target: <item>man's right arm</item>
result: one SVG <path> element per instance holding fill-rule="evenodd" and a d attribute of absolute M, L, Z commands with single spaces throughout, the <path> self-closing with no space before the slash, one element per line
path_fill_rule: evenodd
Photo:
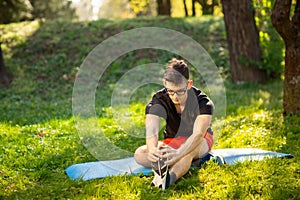
<path fill-rule="evenodd" d="M 146 143 L 148 151 L 148 160 L 152 162 L 154 162 L 158 161 L 158 158 L 161 157 L 161 152 L 159 151 L 158 144 L 158 137 L 160 125 L 160 119 L 158 116 L 150 114 L 146 114 L 146 119 L 145 123 L 146 127 Z"/>

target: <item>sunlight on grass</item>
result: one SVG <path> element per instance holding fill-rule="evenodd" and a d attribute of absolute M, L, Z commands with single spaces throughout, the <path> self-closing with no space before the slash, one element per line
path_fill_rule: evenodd
<path fill-rule="evenodd" d="M 278 130 L 282 129 L 282 124 L 283 122 L 282 117 L 276 116 L 273 115 L 273 112 L 262 110 L 257 111 L 259 112 L 253 112 L 250 114 L 248 114 L 249 110 L 246 115 L 235 116 L 231 116 L 227 117 L 225 124 L 225 128 L 220 131 L 217 142 L 217 148 L 227 148 L 248 147 L 252 147 L 261 148 L 269 150 L 280 150 L 286 143 L 286 138 L 283 134 L 279 134 Z"/>
<path fill-rule="evenodd" d="M 37 20 L 35 21 L 29 22 L 11 23 L 9 26 L 0 24 L 1 35 L 1 39 L 3 50 L 5 53 L 6 57 L 6 58 L 10 58 L 13 54 L 6 54 L 10 52 L 9 49 L 18 45 L 22 45 L 27 39 L 30 36 L 36 31 L 37 31 L 40 26 L 39 22 Z M 22 31 L 20 31 L 20 27 L 22 27 Z"/>

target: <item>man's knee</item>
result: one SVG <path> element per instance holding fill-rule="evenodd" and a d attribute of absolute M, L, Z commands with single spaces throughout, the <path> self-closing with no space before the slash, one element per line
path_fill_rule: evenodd
<path fill-rule="evenodd" d="M 192 155 L 193 159 L 196 159 L 200 158 L 207 153 L 208 153 L 210 149 L 208 144 L 205 138 L 203 138 L 203 140 L 201 144 L 202 145 L 200 145 L 191 152 L 191 157 Z"/>
<path fill-rule="evenodd" d="M 139 147 L 135 150 L 135 154 L 147 153 L 147 147 L 148 146 L 144 145 Z"/>
<path fill-rule="evenodd" d="M 137 163 L 141 164 L 142 160 L 144 160 L 144 157 L 147 157 L 147 149 L 146 145 L 144 145 L 142 146 L 137 148 L 134 154 L 134 157 Z"/>
<path fill-rule="evenodd" d="M 206 139 L 204 137 L 203 139 L 203 143 L 202 141 L 201 147 L 199 153 L 199 157 L 201 157 L 206 154 L 210 151 L 210 147 Z"/>

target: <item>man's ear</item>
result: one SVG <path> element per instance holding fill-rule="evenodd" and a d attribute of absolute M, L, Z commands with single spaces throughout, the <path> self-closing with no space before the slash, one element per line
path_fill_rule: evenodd
<path fill-rule="evenodd" d="M 193 85 L 193 80 L 189 80 L 188 83 L 188 87 L 186 88 L 190 89 Z"/>

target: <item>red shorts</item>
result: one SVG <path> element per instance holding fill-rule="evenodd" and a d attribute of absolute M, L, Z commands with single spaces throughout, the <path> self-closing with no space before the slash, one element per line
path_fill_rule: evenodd
<path fill-rule="evenodd" d="M 169 138 L 162 140 L 162 142 L 170 146 L 175 149 L 177 149 L 186 141 L 188 137 L 178 136 L 180 137 L 170 138 Z M 204 136 L 204 137 L 206 140 L 208 144 L 209 148 L 209 150 L 211 150 L 214 143 L 213 136 L 213 135 L 208 132 L 206 132 Z"/>

